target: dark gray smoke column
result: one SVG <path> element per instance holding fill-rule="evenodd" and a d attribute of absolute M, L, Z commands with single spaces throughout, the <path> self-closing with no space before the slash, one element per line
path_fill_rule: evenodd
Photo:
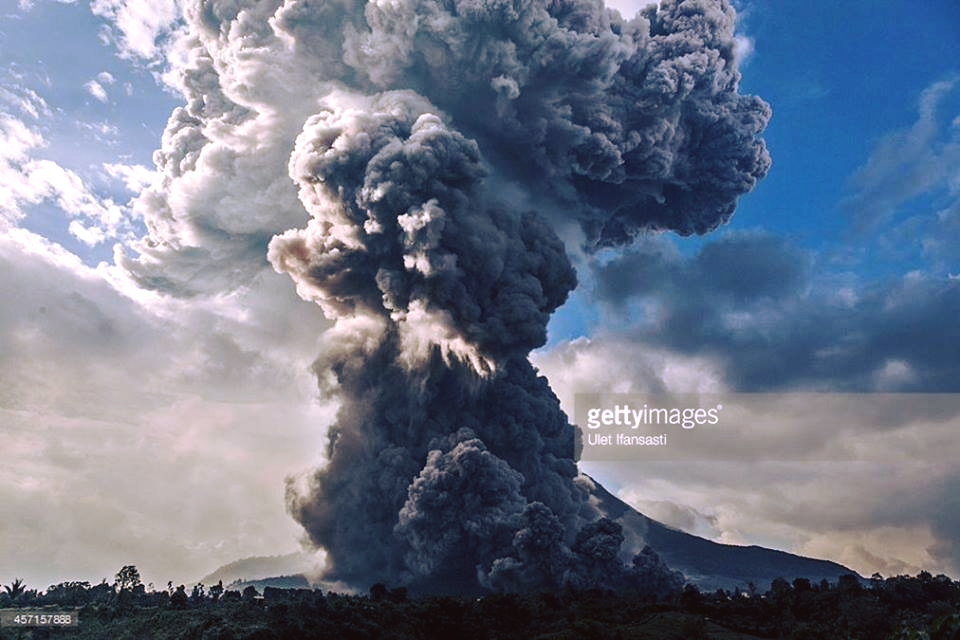
<path fill-rule="evenodd" d="M 762 100 L 737 94 L 732 9 L 727 1 L 665 1 L 627 22 L 595 1 L 382 1 L 359 4 L 289 0 L 271 25 L 291 35 L 298 54 L 327 58 L 334 43 L 342 45 L 342 61 L 327 68 L 341 83 L 327 92 L 299 136 L 288 167 L 311 219 L 305 229 L 289 230 L 271 241 L 268 257 L 276 269 L 291 274 L 302 297 L 316 301 L 336 323 L 315 366 L 322 390 L 342 399 L 338 422 L 330 431 L 329 465 L 315 472 L 305 493 L 288 487 L 289 508 L 315 543 L 328 549 L 332 576 L 363 587 L 379 580 L 428 584 L 436 589 L 529 588 L 566 582 L 614 582 L 633 573 L 617 559 L 622 536 L 617 524 L 595 520 L 572 458 L 574 432 L 549 387 L 528 362 L 528 353 L 545 342 L 547 320 L 577 283 L 563 246 L 547 221 L 574 219 L 582 225 L 590 246 L 623 244 L 644 229 L 703 234 L 729 219 L 737 198 L 765 174 L 770 162 L 759 135 L 770 114 Z M 542 212 L 518 210 L 492 195 L 504 183 Z M 309 38 L 311 18 L 337 37 Z"/>
<path fill-rule="evenodd" d="M 433 106 L 412 92 L 390 92 L 371 97 L 335 92 L 325 100 L 326 109 L 308 120 L 291 159 L 291 170 L 313 219 L 305 230 L 292 230 L 270 242 L 270 261 L 293 276 L 302 296 L 316 300 L 337 323 L 315 368 L 322 382 L 343 399 L 338 422 L 330 431 L 330 465 L 316 473 L 309 495 L 290 494 L 291 510 L 315 541 L 329 551 L 337 577 L 360 584 L 379 579 L 408 580 L 441 572 L 475 583 L 478 566 L 487 568 L 510 544 L 527 501 L 543 500 L 570 527 L 576 524 L 582 501 L 571 456 L 573 432 L 544 381 L 535 375 L 525 355 L 545 341 L 546 321 L 575 285 L 574 272 L 556 235 L 533 213 L 518 215 L 490 204 L 481 189 L 484 172 L 476 143 L 447 128 Z"/>

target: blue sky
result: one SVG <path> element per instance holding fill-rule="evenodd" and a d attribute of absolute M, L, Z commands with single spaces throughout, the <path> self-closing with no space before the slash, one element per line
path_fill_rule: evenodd
<path fill-rule="evenodd" d="M 948 2 L 925 3 L 921 9 L 909 2 L 852 2 L 839 9 L 832 2 L 739 3 L 740 33 L 750 40 L 740 90 L 762 96 L 773 108 L 773 116 L 763 135 L 774 161 L 770 171 L 753 192 L 742 198 L 731 222 L 717 233 L 760 229 L 788 240 L 794 246 L 813 252 L 818 266 L 831 272 L 850 271 L 857 279 L 870 280 L 901 276 L 911 270 L 935 268 L 942 277 L 949 272 L 950 263 L 931 265 L 922 254 L 921 236 L 890 237 L 896 222 L 941 209 L 957 198 L 948 176 L 902 197 L 887 196 L 873 184 L 877 200 L 857 201 L 857 175 L 866 168 L 870 159 L 893 161 L 880 146 L 884 140 L 904 134 L 917 124 L 923 92 L 938 83 L 957 81 L 960 40 L 951 27 L 960 21 L 960 8 Z M 956 144 L 956 118 L 960 110 L 960 91 L 953 88 L 938 98 L 932 134 L 921 146 L 933 154 L 944 145 Z M 552 340 L 590 333 L 588 317 L 600 322 L 585 299 L 583 306 L 569 305 L 557 313 L 552 324 Z M 681 252 L 694 252 L 713 236 L 674 239 Z M 890 217 L 881 228 L 860 229 L 860 216 L 879 216 L 888 208 Z M 887 175 L 877 172 L 876 180 L 896 183 L 901 177 L 893 165 Z M 843 267 L 831 266 L 831 261 L 843 261 Z M 575 300 L 588 294 L 578 290 Z"/>
<path fill-rule="evenodd" d="M 794 237 L 806 247 L 817 249 L 847 242 L 856 208 L 844 204 L 857 190 L 854 178 L 884 139 L 915 124 L 922 92 L 938 82 L 954 79 L 959 42 L 950 28 L 960 17 L 960 10 L 949 3 L 928 3 L 921 9 L 909 3 L 848 3 L 841 12 L 830 4 L 786 2 L 748 10 L 746 21 L 751 27 L 757 53 L 745 68 L 743 88 L 765 97 L 776 109 L 765 136 L 776 163 L 767 178 L 740 208 L 737 222 L 746 228 L 757 226 Z M 931 143 L 942 145 L 957 112 L 958 96 L 954 91 L 943 98 L 936 121 L 939 130 Z M 903 268 L 901 260 L 886 261 L 880 253 L 872 253 L 863 268 L 868 275 L 871 267 L 895 271 Z M 911 201 L 897 211 L 899 218 L 909 216 Z M 871 233 L 857 240 L 867 245 Z M 936 196 L 932 194 L 917 194 L 918 198 Z"/>
<path fill-rule="evenodd" d="M 10 445 L 0 454 L 0 582 L 21 576 L 40 589 L 61 579 L 100 579 L 133 562 L 158 584 L 194 578 L 238 557 L 295 551 L 298 529 L 283 509 L 283 478 L 317 464 L 334 407 L 317 400 L 309 369 L 327 322 L 315 306 L 298 299 L 287 277 L 238 261 L 254 244 L 216 237 L 207 251 L 168 264 L 141 241 L 151 225 L 180 224 L 163 218 L 143 191 L 152 188 L 196 201 L 222 199 L 215 177 L 243 202 L 273 183 L 272 173 L 241 175 L 211 166 L 208 185 L 157 185 L 153 158 L 172 110 L 185 103 L 182 69 L 197 67 L 173 36 L 184 26 L 174 0 L 0 0 L 0 282 L 6 302 L 0 318 L 0 430 Z M 826 391 L 957 392 L 959 353 L 955 338 L 960 256 L 960 7 L 948 0 L 925 2 L 742 1 L 737 4 L 742 93 L 757 94 L 770 104 L 774 114 L 763 135 L 774 163 L 768 175 L 741 201 L 731 222 L 707 237 L 648 236 L 624 252 L 579 261 L 581 286 L 551 320 L 549 344 L 533 356 L 570 413 L 573 393 L 618 379 L 626 391 L 658 386 L 726 391 Z M 765 544 L 837 560 L 864 573 L 930 570 L 960 575 L 960 546 L 945 501 L 959 481 L 956 443 L 931 438 L 929 456 L 874 480 L 900 440 L 884 444 L 863 433 L 870 455 L 854 464 L 808 471 L 776 465 L 623 466 L 596 464 L 585 470 L 653 517 L 721 541 Z M 189 273 L 197 290 L 182 298 L 146 284 Z M 217 222 L 255 238 L 261 228 L 216 210 Z M 299 226 L 292 183 L 278 198 L 290 226 Z M 115 251 L 144 257 L 135 278 Z M 918 505 L 901 518 L 885 505 L 908 499 Z M 924 441 L 923 427 L 907 424 L 898 437 Z M 50 504 L 64 514 L 60 521 L 29 505 Z M 298 130 L 303 106 L 292 103 L 290 120 Z M 169 138 L 168 156 L 189 143 Z M 831 500 L 829 486 L 847 487 Z M 235 276 L 244 286 L 221 286 Z M 638 7 L 619 3 L 625 16 Z"/>
<path fill-rule="evenodd" d="M 107 175 L 104 164 L 152 166 L 151 153 L 157 145 L 166 119 L 177 102 L 176 96 L 157 82 L 149 60 L 119 57 L 117 48 L 107 43 L 110 33 L 104 19 L 94 14 L 86 3 L 39 2 L 27 5 L 10 2 L 4 4 L 2 29 L 3 65 L 2 75 L 7 110 L 18 111 L 18 101 L 35 96 L 41 100 L 31 107 L 40 110 L 37 117 L 25 114 L 45 140 L 35 156 L 53 161 L 78 175 L 96 195 L 123 205 L 132 195 L 122 181 Z M 102 260 L 111 260 L 111 243 L 103 242 L 90 246 L 67 231 L 68 222 L 52 203 L 40 201 L 21 224 L 65 246 L 92 267 Z"/>

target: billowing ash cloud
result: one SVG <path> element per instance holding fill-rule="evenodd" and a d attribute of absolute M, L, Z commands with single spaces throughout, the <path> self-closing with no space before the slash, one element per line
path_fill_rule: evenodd
<path fill-rule="evenodd" d="M 562 0 L 551 2 L 368 2 L 364 9 L 368 27 L 347 27 L 344 58 L 358 76 L 377 88 L 414 88 L 453 115 L 459 127 L 483 141 L 483 150 L 503 174 L 552 192 L 561 207 L 581 219 L 591 243 L 621 244 L 643 229 L 670 229 L 685 235 L 710 231 L 732 215 L 736 197 L 752 188 L 770 165 L 764 144 L 755 138 L 769 120 L 769 107 L 760 99 L 735 93 L 739 77 L 734 65 L 733 10 L 728 2 L 675 1 L 648 8 L 630 21 L 590 0 Z"/>
<path fill-rule="evenodd" d="M 308 495 L 291 494 L 291 508 L 315 542 L 329 549 L 338 577 L 358 581 L 374 576 L 408 579 L 446 571 L 475 580 L 477 568 L 492 562 L 512 538 L 515 521 L 529 501 L 541 501 L 569 526 L 576 526 L 586 493 L 574 483 L 573 431 L 543 379 L 537 377 L 525 354 L 545 342 L 547 319 L 575 285 L 575 275 L 559 239 L 534 212 L 517 215 L 488 200 L 481 188 L 484 173 L 477 144 L 445 126 L 435 107 L 413 92 L 390 92 L 371 97 L 335 92 L 324 101 L 326 108 L 308 120 L 289 163 L 304 205 L 313 217 L 305 229 L 288 231 L 270 242 L 270 262 L 293 277 L 302 296 L 317 301 L 336 324 L 327 334 L 327 346 L 315 366 L 319 377 L 343 400 L 338 422 L 331 430 L 330 464 L 314 476 Z"/>
<path fill-rule="evenodd" d="M 628 21 L 594 0 L 530 1 L 425 0 L 221 2 L 196 0 L 183 10 L 189 27 L 180 44 L 189 62 L 179 81 L 190 102 L 172 115 L 160 154 L 164 182 L 140 199 L 151 233 L 138 260 L 122 259 L 143 284 L 185 294 L 241 283 L 263 265 L 263 255 L 333 322 L 315 367 L 322 393 L 339 397 L 342 408 L 329 434 L 328 465 L 312 474 L 304 488 L 288 487 L 289 508 L 314 543 L 329 550 L 331 576 L 362 586 L 381 580 L 427 585 L 434 589 L 525 588 L 563 584 L 672 584 L 677 580 L 649 550 L 624 565 L 619 525 L 596 517 L 572 457 L 575 433 L 549 387 L 528 362 L 529 351 L 545 343 L 548 318 L 576 285 L 575 273 L 554 227 L 579 224 L 587 248 L 625 244 L 643 230 L 704 233 L 727 221 L 738 197 L 766 173 L 770 161 L 759 135 L 770 115 L 765 102 L 737 94 L 732 8 L 727 0 L 665 1 Z"/>

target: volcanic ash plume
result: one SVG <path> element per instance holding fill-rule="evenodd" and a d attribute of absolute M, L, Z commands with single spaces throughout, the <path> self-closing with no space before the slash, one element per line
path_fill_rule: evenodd
<path fill-rule="evenodd" d="M 568 528 L 578 524 L 584 496 L 572 461 L 573 431 L 543 379 L 537 377 L 525 356 L 545 341 L 546 321 L 575 285 L 575 275 L 559 239 L 534 212 L 519 215 L 490 201 L 482 190 L 484 172 L 477 144 L 445 126 L 437 108 L 411 91 L 398 91 L 369 96 L 335 92 L 324 101 L 325 109 L 308 120 L 289 164 L 312 219 L 306 229 L 289 231 L 270 243 L 269 260 L 294 278 L 301 296 L 317 301 L 336 324 L 315 367 L 325 389 L 338 393 L 343 403 L 337 424 L 330 430 L 329 465 L 314 476 L 309 495 L 290 494 L 292 511 L 316 542 L 329 551 L 337 577 L 356 582 L 381 578 L 405 580 L 444 573 L 446 580 L 476 580 L 510 545 L 529 503 L 540 501 Z"/>
<path fill-rule="evenodd" d="M 407 582 L 441 590 L 629 582 L 645 574 L 674 579 L 649 550 L 626 567 L 619 557 L 623 536 L 616 524 L 596 517 L 573 459 L 575 433 L 549 387 L 528 362 L 529 351 L 544 344 L 548 319 L 576 285 L 575 273 L 554 228 L 578 226 L 586 249 L 621 246 L 645 230 L 705 233 L 728 220 L 738 198 L 768 171 L 769 157 L 759 136 L 770 115 L 763 100 L 738 94 L 732 8 L 727 0 L 664 0 L 628 21 L 596 0 L 273 0 L 269 2 L 194 0 L 185 8 L 190 65 L 181 82 L 190 100 L 168 123 L 163 154 L 164 185 L 143 197 L 151 230 L 140 260 L 122 262 L 144 283 L 174 289 L 178 273 L 196 273 L 196 255 L 221 261 L 234 275 L 250 272 L 228 261 L 256 249 L 269 230 L 269 262 L 292 277 L 302 298 L 316 302 L 333 322 L 315 367 L 322 394 L 340 399 L 338 421 L 329 431 L 328 464 L 310 477 L 305 489 L 288 486 L 288 507 L 314 543 L 328 550 L 330 576 L 364 587 L 376 581 Z M 272 218 L 260 195 L 218 201 L 206 185 L 218 180 L 245 190 L 250 174 L 279 202 Z M 272 158 L 287 157 L 302 207 L 286 192 Z M 304 229 L 288 229 L 304 207 L 311 218 Z M 155 265 L 168 264 L 161 279 Z"/>
<path fill-rule="evenodd" d="M 357 584 L 385 580 L 429 584 L 432 589 L 529 588 L 571 583 L 626 583 L 642 574 L 643 556 L 629 569 L 618 558 L 623 537 L 614 522 L 595 522 L 573 460 L 574 433 L 551 390 L 526 360 L 530 350 L 545 343 L 547 320 L 577 283 L 562 243 L 541 215 L 497 201 L 490 192 L 510 174 L 530 201 L 567 209 L 583 224 L 589 240 L 601 244 L 625 242 L 639 229 L 671 228 L 683 233 L 704 232 L 727 220 L 736 196 L 767 170 L 767 155 L 755 136 L 767 119 L 764 103 L 735 94 L 729 7 L 683 2 L 625 24 L 594 4 L 366 4 L 367 33 L 346 27 L 344 59 L 373 85 L 404 87 L 372 94 L 342 87 L 327 94 L 298 137 L 288 167 L 311 219 L 305 229 L 288 231 L 271 241 L 268 257 L 276 269 L 290 273 L 302 297 L 316 301 L 336 323 L 314 368 L 325 392 L 338 394 L 343 406 L 329 436 L 328 465 L 314 474 L 305 493 L 288 489 L 290 511 L 331 558 L 331 576 Z"/>

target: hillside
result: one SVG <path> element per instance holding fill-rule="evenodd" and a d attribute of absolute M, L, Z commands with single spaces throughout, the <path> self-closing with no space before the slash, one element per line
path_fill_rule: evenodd
<path fill-rule="evenodd" d="M 702 590 L 746 588 L 749 583 L 759 586 L 768 585 L 774 578 L 781 577 L 791 580 L 803 576 L 816 583 L 824 579 L 834 582 L 842 575 L 856 573 L 835 562 L 804 557 L 789 553 L 757 546 L 737 546 L 717 543 L 662 524 L 637 511 L 602 487 L 598 482 L 593 493 L 604 516 L 621 523 L 626 540 L 624 547 L 635 552 L 645 544 L 650 545 L 671 568 L 683 572 L 688 580 Z"/>

